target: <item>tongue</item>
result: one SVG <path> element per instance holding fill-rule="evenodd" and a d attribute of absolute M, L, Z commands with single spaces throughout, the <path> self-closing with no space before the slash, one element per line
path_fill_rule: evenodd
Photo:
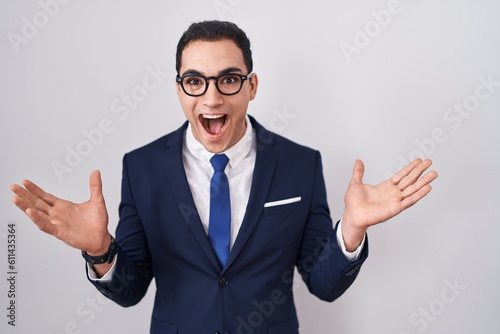
<path fill-rule="evenodd" d="M 208 120 L 208 124 L 209 132 L 212 134 L 218 134 L 221 130 L 224 124 L 224 117 L 223 117 L 216 119 L 212 119 Z"/>

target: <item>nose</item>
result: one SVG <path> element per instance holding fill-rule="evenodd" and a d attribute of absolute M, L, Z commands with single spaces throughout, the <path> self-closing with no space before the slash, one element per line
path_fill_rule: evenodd
<path fill-rule="evenodd" d="M 207 90 L 203 96 L 203 102 L 206 106 L 211 108 L 216 107 L 222 104 L 223 103 L 223 99 L 222 95 L 218 90 L 215 83 L 214 79 L 212 79 L 208 81 L 208 85 Z"/>

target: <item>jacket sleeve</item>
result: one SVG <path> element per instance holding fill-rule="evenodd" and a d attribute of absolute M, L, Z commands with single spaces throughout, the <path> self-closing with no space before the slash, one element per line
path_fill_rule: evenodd
<path fill-rule="evenodd" d="M 315 166 L 315 174 L 307 222 L 305 228 L 300 252 L 297 263 L 298 270 L 311 293 L 323 300 L 331 302 L 342 295 L 354 281 L 358 274 L 361 266 L 368 256 L 368 239 L 365 240 L 365 244 L 358 260 L 352 262 L 345 257 L 340 246 L 337 241 L 336 232 L 338 225 L 334 228 L 332 222 L 328 206 L 324 179 L 322 169 L 321 157 L 318 151 Z"/>
<path fill-rule="evenodd" d="M 116 232 L 116 240 L 118 248 L 115 271 L 110 282 L 106 283 L 102 283 L 91 281 L 100 292 L 121 306 L 131 306 L 137 304 L 144 296 L 153 277 L 151 262 L 151 257 L 148 246 L 145 231 L 138 212 L 134 202 L 134 195 L 131 189 L 129 170 L 127 164 L 127 155 L 124 156 L 123 163 L 122 196 L 119 210 L 120 220 Z"/>

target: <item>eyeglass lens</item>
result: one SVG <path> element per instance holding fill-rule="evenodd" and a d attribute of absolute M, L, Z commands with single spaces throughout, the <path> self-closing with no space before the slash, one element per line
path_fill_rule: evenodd
<path fill-rule="evenodd" d="M 228 95 L 236 94 L 241 89 L 243 81 L 241 77 L 237 75 L 233 74 L 226 74 L 228 75 L 223 75 L 216 78 L 216 85 L 220 93 Z M 182 85 L 186 93 L 192 95 L 200 95 L 204 94 L 208 86 L 207 79 L 201 76 L 186 76 L 182 81 Z"/>

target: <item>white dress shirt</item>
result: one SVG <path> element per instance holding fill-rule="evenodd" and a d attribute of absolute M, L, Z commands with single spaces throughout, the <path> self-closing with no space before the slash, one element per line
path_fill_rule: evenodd
<path fill-rule="evenodd" d="M 243 220 L 249 198 L 256 157 L 256 134 L 247 115 L 246 120 L 246 130 L 242 138 L 234 145 L 223 153 L 230 159 L 225 171 L 229 181 L 231 210 L 231 237 L 230 248 L 234 244 Z M 207 234 L 208 234 L 210 198 L 210 181 L 214 170 L 209 160 L 214 154 L 208 151 L 204 147 L 194 136 L 189 124 L 184 135 L 182 154 L 184 167 L 188 182 L 198 214 Z M 342 235 L 341 221 L 336 234 L 338 243 L 347 259 L 353 261 L 358 258 L 365 242 L 365 237 L 358 249 L 351 253 L 346 250 Z M 104 283 L 110 281 L 114 272 L 115 262 L 112 267 L 103 277 L 99 279 L 89 264 L 89 278 Z"/>
<path fill-rule="evenodd" d="M 246 130 L 242 138 L 234 145 L 224 152 L 229 159 L 225 172 L 228 178 L 230 193 L 231 219 L 231 232 L 230 247 L 232 247 L 242 223 L 249 198 L 256 156 L 256 134 L 247 116 L 246 121 Z M 210 199 L 210 182 L 214 171 L 212 166 L 210 160 L 214 154 L 206 150 L 204 146 L 194 137 L 189 124 L 185 134 L 183 146 L 183 162 L 189 186 L 201 221 L 208 235 Z"/>

